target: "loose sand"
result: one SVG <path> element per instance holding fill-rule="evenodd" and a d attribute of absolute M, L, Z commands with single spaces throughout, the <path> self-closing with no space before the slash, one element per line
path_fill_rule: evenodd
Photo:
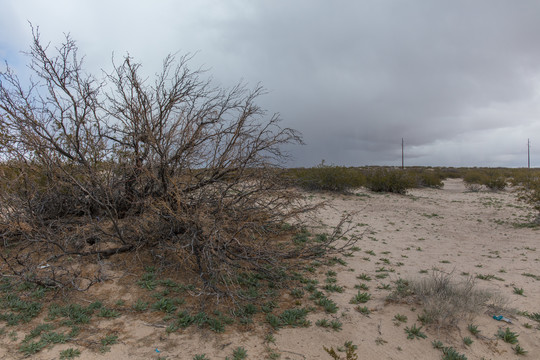
<path fill-rule="evenodd" d="M 420 325 L 416 319 L 422 308 L 404 304 L 389 304 L 384 301 L 391 290 L 382 288 L 399 278 L 416 279 L 427 277 L 433 268 L 452 274 L 456 280 L 464 279 L 465 275 L 493 275 L 500 279 L 476 280 L 478 286 L 500 294 L 507 299 L 507 307 L 521 311 L 540 312 L 540 233 L 538 229 L 514 226 L 530 222 L 534 213 L 509 191 L 468 193 L 461 180 L 447 180 L 443 189 L 412 189 L 407 195 L 379 194 L 363 190 L 347 195 L 312 193 L 305 195 L 314 201 L 327 200 L 330 206 L 319 212 L 319 232 L 328 231 L 337 224 L 343 213 L 354 213 L 353 223 L 359 225 L 358 231 L 366 231 L 353 257 L 344 257 L 347 266 L 336 265 L 330 269 L 337 272 L 337 284 L 345 287 L 344 293 L 332 293 L 328 296 L 338 304 L 339 312 L 331 315 L 316 311 L 307 317 L 314 324 L 306 328 L 286 328 L 274 333 L 275 343 L 264 342 L 269 330 L 266 325 L 254 325 L 251 331 L 240 333 L 229 329 L 223 334 L 216 334 L 208 330 L 191 329 L 167 335 L 159 323 L 134 320 L 127 316 L 100 323 L 99 328 L 121 330 L 119 344 L 113 345 L 110 352 L 101 354 L 82 349 L 81 359 L 192 359 L 197 354 L 205 354 L 208 359 L 232 358 L 232 351 L 240 345 L 247 350 L 248 359 L 266 359 L 272 351 L 280 355 L 280 359 L 331 359 L 322 346 L 337 348 L 349 341 L 358 346 L 359 359 L 441 359 L 441 352 L 432 347 L 431 342 L 438 339 L 471 359 L 518 359 L 511 346 L 494 336 L 498 329 L 508 327 L 519 335 L 519 345 L 529 352 L 524 358 L 540 359 L 540 324 L 510 311 L 503 315 L 512 317 L 513 325 L 493 320 L 487 313 L 479 313 L 473 321 L 481 331 L 482 337 L 476 338 L 467 331 L 467 320 L 452 329 L 423 328 L 428 338 L 409 340 L 404 330 L 405 326 Z M 372 312 L 368 315 L 360 314 L 349 301 L 358 290 L 353 287 L 362 283 L 368 284 L 372 298 L 365 304 Z M 0 359 L 23 358 L 20 352 L 14 352 L 7 331 L 1 338 Z M 315 326 L 315 321 L 322 318 L 339 320 L 343 324 L 340 332 Z M 63 344 L 42 352 L 35 358 L 48 359 L 58 358 L 61 350 L 78 344 Z M 397 313 L 408 316 L 408 323 L 395 326 L 393 319 Z M 387 278 L 379 279 L 377 270 L 383 267 L 392 270 Z M 327 268 L 317 268 L 317 275 L 323 284 Z M 463 345 L 462 338 L 469 335 L 474 341 L 470 346 Z M 365 282 L 356 277 L 365 273 L 373 279 Z M 514 287 L 523 288 L 525 297 L 514 293 Z M 535 278 L 521 274 L 539 275 Z"/>

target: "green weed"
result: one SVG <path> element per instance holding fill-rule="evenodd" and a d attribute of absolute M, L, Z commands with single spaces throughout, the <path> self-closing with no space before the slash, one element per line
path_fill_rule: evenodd
<path fill-rule="evenodd" d="M 421 331 L 422 327 L 421 325 L 418 329 L 416 326 L 416 324 L 414 324 L 411 328 L 407 327 L 403 330 L 407 333 L 407 338 L 410 339 L 415 339 L 424 338 L 424 340 L 427 336 L 426 334 Z"/>
<path fill-rule="evenodd" d="M 445 347 L 441 349 L 443 353 L 442 360 L 467 360 L 466 356 L 457 352 L 453 347 Z"/>
<path fill-rule="evenodd" d="M 522 288 L 513 287 L 513 293 L 518 295 L 525 296 L 524 293 L 524 289 Z"/>
<path fill-rule="evenodd" d="M 507 327 L 505 331 L 501 329 L 499 329 L 496 335 L 496 336 L 500 338 L 504 341 L 511 344 L 515 344 L 519 341 L 517 339 L 519 335 L 514 332 L 513 332 Z"/>
<path fill-rule="evenodd" d="M 471 324 L 469 324 L 467 328 L 471 334 L 476 336 L 477 335 L 480 333 L 480 330 L 479 330 L 477 325 Z"/>
<path fill-rule="evenodd" d="M 60 352 L 60 359 L 63 360 L 72 359 L 80 356 L 81 352 L 80 350 L 71 348 L 69 348 Z"/>
<path fill-rule="evenodd" d="M 353 297 L 350 301 L 351 304 L 354 304 L 365 303 L 371 299 L 371 294 L 367 293 L 364 293 L 360 291 L 357 291 L 359 292 L 355 295 Z"/>
<path fill-rule="evenodd" d="M 526 351 L 518 344 L 514 347 L 512 347 L 512 348 L 517 355 L 524 355 L 528 352 Z"/>

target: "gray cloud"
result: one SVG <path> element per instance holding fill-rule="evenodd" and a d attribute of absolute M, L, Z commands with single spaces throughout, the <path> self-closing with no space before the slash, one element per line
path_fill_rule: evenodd
<path fill-rule="evenodd" d="M 354 165 L 375 164 L 399 164 L 401 138 L 405 137 L 409 165 L 435 165 L 522 166 L 527 137 L 533 138 L 533 163 L 540 167 L 540 145 L 535 146 L 534 136 L 539 138 L 540 106 L 540 23 L 537 18 L 540 10 L 538 1 L 384 1 L 246 1 L 162 1 L 153 3 L 142 1 L 63 1 L 47 2 L 23 0 L 8 4 L 0 16 L 0 55 L 12 61 L 14 49 L 27 49 L 30 38 L 27 20 L 41 26 L 44 38 L 59 42 L 63 32 L 70 32 L 87 55 L 87 64 L 93 70 L 109 66 L 112 50 L 121 55 L 127 51 L 143 63 L 149 74 L 157 71 L 163 57 L 170 52 L 198 52 L 193 66 L 207 65 L 218 82 L 229 86 L 241 79 L 251 84 L 261 81 L 270 91 L 260 102 L 271 112 L 281 112 L 285 125 L 302 131 L 307 146 L 290 148 L 295 158 L 293 165 L 311 166 L 323 159 L 336 164 Z"/>

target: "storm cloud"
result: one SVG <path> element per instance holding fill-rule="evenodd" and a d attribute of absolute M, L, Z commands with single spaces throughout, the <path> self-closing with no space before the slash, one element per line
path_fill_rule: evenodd
<path fill-rule="evenodd" d="M 122 55 L 128 52 L 142 63 L 149 74 L 158 71 L 163 57 L 169 53 L 195 53 L 193 67 L 206 66 L 217 83 L 229 87 L 241 80 L 252 85 L 261 82 L 269 91 L 259 102 L 271 113 L 280 112 L 284 126 L 292 127 L 303 133 L 306 145 L 289 147 L 294 159 L 290 166 L 314 166 L 322 160 L 339 165 L 398 165 L 401 160 L 401 137 L 406 141 L 406 165 L 461 166 L 526 166 L 527 138 L 531 139 L 532 166 L 540 165 L 540 1 L 398 1 L 306 1 L 119 1 L 36 1 L 19 0 L 5 3 L 0 16 L 0 56 L 22 73 L 27 59 L 18 52 L 31 45 L 29 22 L 40 27 L 43 39 L 60 42 L 64 33 L 70 33 L 85 54 L 87 67 L 94 72 L 110 67 L 112 52 Z"/>

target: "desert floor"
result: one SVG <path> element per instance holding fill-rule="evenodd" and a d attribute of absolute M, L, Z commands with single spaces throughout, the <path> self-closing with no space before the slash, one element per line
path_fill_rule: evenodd
<path fill-rule="evenodd" d="M 285 328 L 273 333 L 275 342 L 268 342 L 269 326 L 255 323 L 248 331 L 239 332 L 229 328 L 222 334 L 192 328 L 167 335 L 157 321 L 137 319 L 124 315 L 113 320 L 101 321 L 95 331 L 115 329 L 121 334 L 118 344 L 112 345 L 110 351 L 102 354 L 82 349 L 81 359 L 193 359 L 195 355 L 205 354 L 207 359 L 232 359 L 233 350 L 240 346 L 247 350 L 247 359 L 277 358 L 282 359 L 333 359 L 322 347 L 338 349 L 348 340 L 358 347 L 359 359 L 440 359 L 443 353 L 432 346 L 432 341 L 439 340 L 446 346 L 452 346 L 469 359 L 514 359 L 519 358 L 540 359 L 540 324 L 518 312 L 540 313 L 540 229 L 521 226 L 530 222 L 535 214 L 510 191 L 496 192 L 467 192 L 461 179 L 446 180 L 443 189 L 411 189 L 407 195 L 380 194 L 361 189 L 352 194 L 307 193 L 306 197 L 312 201 L 327 200 L 329 205 L 317 214 L 319 221 L 314 231 L 328 231 L 337 224 L 344 213 L 351 213 L 358 232 L 365 233 L 357 245 L 360 249 L 344 259 L 347 264 L 329 268 L 319 267 L 315 275 L 323 285 L 328 269 L 337 272 L 337 285 L 344 286 L 344 292 L 327 295 L 340 306 L 337 314 L 326 314 L 320 310 L 307 315 L 312 325 L 306 328 Z M 452 275 L 456 282 L 477 274 L 490 280 L 476 279 L 476 285 L 501 295 L 505 299 L 508 310 L 501 314 L 512 319 L 512 324 L 496 321 L 486 311 L 479 312 L 475 318 L 461 321 L 457 327 L 439 329 L 433 326 L 423 327 L 426 339 L 408 339 L 404 328 L 422 324 L 416 319 L 422 308 L 414 304 L 387 303 L 386 299 L 398 278 L 417 279 L 430 276 L 434 268 Z M 371 312 L 365 316 L 349 301 L 358 291 L 354 285 L 368 285 L 371 299 L 364 304 Z M 496 337 L 497 330 L 508 328 L 519 335 L 519 345 L 528 352 L 523 356 L 515 355 L 511 345 Z M 23 358 L 6 331 L 1 336 L 0 359 Z M 36 358 L 55 359 L 63 349 L 77 346 L 71 342 L 41 351 Z M 318 319 L 339 320 L 343 329 L 337 331 L 314 325 Z M 481 330 L 479 338 L 470 334 L 466 325 L 473 323 Z M 395 314 L 407 315 L 407 322 L 395 325 Z M 119 295 L 128 302 L 133 300 L 128 291 Z M 468 335 L 474 342 L 467 347 L 462 341 Z M 514 288 L 523 289 L 523 295 L 516 294 Z M 371 281 L 358 279 L 367 275 Z M 305 294 L 306 306 L 310 303 Z M 337 352 L 345 359 L 344 353 Z"/>

